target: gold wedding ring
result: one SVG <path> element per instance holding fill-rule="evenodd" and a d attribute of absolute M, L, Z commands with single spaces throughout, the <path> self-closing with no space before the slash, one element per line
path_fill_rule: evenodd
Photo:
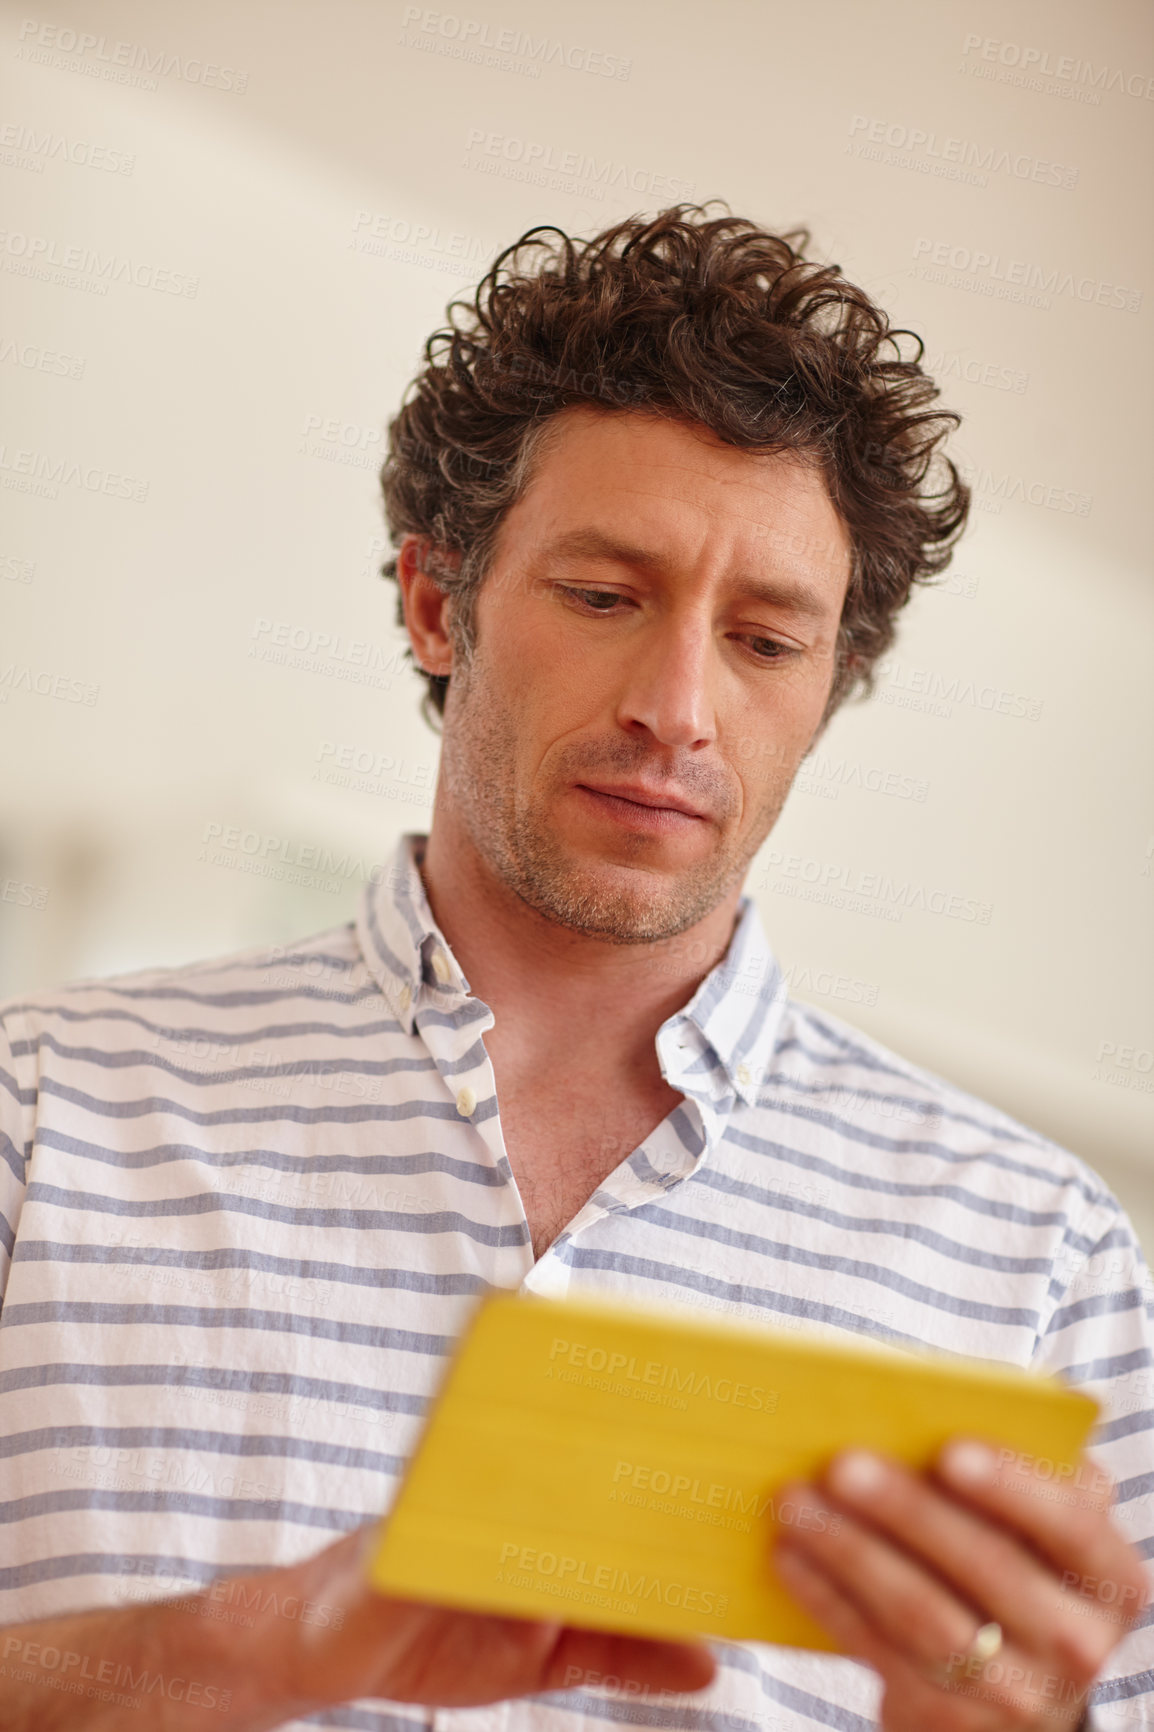
<path fill-rule="evenodd" d="M 936 1682 L 943 1687 L 952 1687 L 958 1678 L 966 1675 L 973 1666 L 983 1666 L 997 1655 L 1003 1647 L 1004 1633 L 1000 1624 L 994 1620 L 980 1626 L 964 1655 L 955 1655 L 947 1665 L 938 1668 L 934 1674 Z"/>
<path fill-rule="evenodd" d="M 1001 1625 L 995 1621 L 990 1621 L 980 1627 L 969 1647 L 966 1658 L 968 1664 L 976 1662 L 984 1663 L 995 1657 L 1003 1646 L 1004 1634 Z"/>

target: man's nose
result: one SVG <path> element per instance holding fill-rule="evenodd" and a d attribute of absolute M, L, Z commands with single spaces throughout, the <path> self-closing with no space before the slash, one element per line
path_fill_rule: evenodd
<path fill-rule="evenodd" d="M 685 748 L 711 743 L 716 737 L 716 711 L 714 689 L 718 672 L 716 664 L 717 650 L 709 624 L 687 617 L 658 621 L 630 645 L 618 710 L 618 720 L 629 732 L 643 726 L 660 744 Z"/>

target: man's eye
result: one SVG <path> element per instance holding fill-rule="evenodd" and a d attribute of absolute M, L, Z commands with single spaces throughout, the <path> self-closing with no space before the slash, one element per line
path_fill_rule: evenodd
<path fill-rule="evenodd" d="M 566 585 L 557 585 L 559 592 L 595 613 L 607 615 L 620 603 L 627 600 L 617 592 Z M 793 653 L 792 647 L 771 638 L 747 634 L 743 639 L 750 647 L 756 659 L 766 664 L 786 659 Z"/>
<path fill-rule="evenodd" d="M 559 586 L 564 594 L 577 599 L 597 612 L 608 612 L 621 598 L 617 593 L 590 589 L 577 588 L 572 586 Z M 604 607 L 597 605 L 602 602 L 607 603 Z"/>
<path fill-rule="evenodd" d="M 752 637 L 747 640 L 753 649 L 756 656 L 764 661 L 770 661 L 782 659 L 790 653 L 789 646 L 772 639 L 761 637 Z"/>

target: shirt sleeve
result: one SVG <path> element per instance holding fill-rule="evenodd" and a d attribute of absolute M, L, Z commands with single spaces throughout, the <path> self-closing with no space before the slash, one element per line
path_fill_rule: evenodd
<path fill-rule="evenodd" d="M 27 1145 L 30 1138 L 28 1124 L 29 1112 L 20 1086 L 15 1051 L 17 1043 L 13 1026 L 15 1017 L 10 1013 L 0 1015 L 0 1308 L 2 1308 L 26 1186 Z"/>
<path fill-rule="evenodd" d="M 1112 1216 L 1104 1231 L 1065 1266 L 1072 1271 L 1064 1291 L 1058 1281 L 1057 1302 L 1037 1350 L 1035 1365 L 1088 1392 L 1103 1408 L 1086 1452 L 1092 1462 L 1110 1475 L 1116 1486 L 1114 1520 L 1148 1565 L 1154 1555 L 1154 1284 L 1132 1227 L 1122 1209 L 1112 1200 Z M 1149 1607 L 1142 1620 L 1116 1647 L 1091 1693 L 1088 1725 L 1095 1732 L 1132 1732 L 1136 1726 L 1154 1726 L 1154 1607 Z M 1105 1605 L 1109 1599 L 1109 1584 L 1102 1583 L 1097 1590 Z"/>

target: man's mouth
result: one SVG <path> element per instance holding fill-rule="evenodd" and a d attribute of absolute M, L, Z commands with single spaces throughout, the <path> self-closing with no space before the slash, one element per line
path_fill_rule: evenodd
<path fill-rule="evenodd" d="M 621 785 L 578 783 L 578 791 L 588 797 L 604 815 L 637 828 L 649 829 L 682 830 L 692 824 L 704 821 L 707 815 L 689 799 L 671 790 L 656 789 L 636 784 Z"/>

